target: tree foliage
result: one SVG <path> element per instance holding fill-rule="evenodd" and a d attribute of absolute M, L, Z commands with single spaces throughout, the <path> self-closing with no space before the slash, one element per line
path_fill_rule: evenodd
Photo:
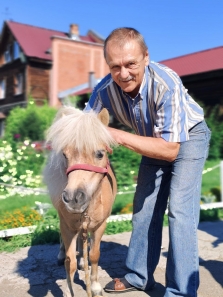
<path fill-rule="evenodd" d="M 215 105 L 211 110 L 207 118 L 207 115 L 206 117 L 206 121 L 208 126 L 211 131 L 211 136 L 209 154 L 209 159 L 218 159 L 223 157 L 222 153 L 223 135 L 223 125 L 219 111 L 220 109 L 219 105 Z"/>

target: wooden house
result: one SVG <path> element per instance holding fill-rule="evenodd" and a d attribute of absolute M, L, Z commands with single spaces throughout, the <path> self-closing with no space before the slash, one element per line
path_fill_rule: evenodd
<path fill-rule="evenodd" d="M 80 36 L 78 25 L 72 23 L 67 33 L 10 21 L 4 21 L 0 39 L 0 134 L 3 127 L 4 118 L 9 114 L 11 109 L 17 106 L 25 106 L 29 98 L 35 99 L 37 105 L 41 105 L 46 99 L 49 105 L 57 107 L 61 104 L 58 97 L 58 93 L 79 84 L 85 83 L 89 76 L 89 73 L 94 73 L 95 77 L 102 77 L 108 73 L 108 68 L 103 57 L 103 47 L 104 39 L 92 30 L 89 30 L 86 36 Z"/>

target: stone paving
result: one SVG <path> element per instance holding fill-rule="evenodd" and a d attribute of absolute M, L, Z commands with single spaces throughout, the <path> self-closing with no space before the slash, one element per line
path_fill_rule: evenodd
<path fill-rule="evenodd" d="M 0 253 L 0 297 L 26 297 L 30 296 L 37 297 L 49 297 L 53 296 L 58 297 L 62 297 L 66 282 L 65 270 L 63 266 L 57 267 L 57 261 L 58 245 L 43 245 L 23 248 L 14 253 Z M 205 222 L 200 224 L 198 233 L 199 239 L 200 261 L 201 284 L 198 292 L 200 297 L 223 297 L 223 221 L 217 222 Z M 103 286 L 114 277 L 121 277 L 126 273 L 125 264 L 125 260 L 130 236 L 130 232 L 113 235 L 104 235 L 101 247 L 101 255 L 99 265 L 99 280 Z M 164 286 L 165 274 L 166 258 L 168 247 L 168 228 L 164 226 L 162 247 L 160 260 L 155 273 L 155 278 L 158 283 L 157 287 L 153 291 L 147 292 L 137 291 L 121 294 L 112 294 L 104 293 L 104 296 L 109 296 L 114 297 L 119 296 L 128 297 L 143 297 L 147 296 L 156 297 L 163 297 L 165 290 Z M 78 271 L 75 276 L 75 297 L 87 297 L 84 280 L 85 279 L 84 272 Z"/>

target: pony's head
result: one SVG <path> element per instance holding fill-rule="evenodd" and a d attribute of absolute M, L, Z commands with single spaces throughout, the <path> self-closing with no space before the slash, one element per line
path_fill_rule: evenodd
<path fill-rule="evenodd" d="M 106 127 L 109 121 L 109 116 L 107 110 L 103 109 L 99 114 L 92 112 L 84 112 L 71 107 L 65 107 L 60 109 L 56 117 L 54 122 L 48 131 L 47 140 L 50 141 L 55 156 L 57 156 L 61 163 L 65 162 L 66 168 L 64 175 L 67 175 L 67 183 L 62 192 L 61 198 L 68 211 L 74 213 L 82 213 L 88 208 L 89 204 L 100 191 L 101 182 L 105 175 L 108 164 L 107 149 L 117 144 L 111 136 Z"/>

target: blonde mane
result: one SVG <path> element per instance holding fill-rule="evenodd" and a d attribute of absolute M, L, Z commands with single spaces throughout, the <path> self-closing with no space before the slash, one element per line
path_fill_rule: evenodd
<path fill-rule="evenodd" d="M 99 119 L 95 112 L 87 112 L 81 111 L 72 107 L 64 107 L 59 110 L 53 123 L 49 129 L 47 133 L 47 142 L 50 142 L 53 150 L 58 153 L 62 151 L 65 147 L 70 146 L 74 148 L 80 152 L 91 152 L 97 150 L 99 145 L 103 144 L 108 147 L 112 146 L 117 145 L 113 138 L 111 136 L 106 127 Z"/>

